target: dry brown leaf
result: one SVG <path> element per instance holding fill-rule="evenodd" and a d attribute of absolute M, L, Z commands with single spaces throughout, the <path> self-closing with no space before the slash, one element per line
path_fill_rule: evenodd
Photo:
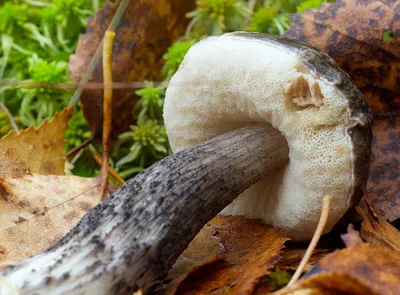
<path fill-rule="evenodd" d="M 221 257 L 221 256 L 224 251 L 223 245 L 218 242 L 217 238 L 212 236 L 216 233 L 211 226 L 206 225 L 196 236 L 193 241 L 189 244 L 187 249 L 182 253 L 170 271 L 170 277 L 176 277 L 184 275 L 190 272 L 195 266 L 200 266 L 209 261 L 214 261 L 217 257 Z"/>
<path fill-rule="evenodd" d="M 32 174 L 17 178 L 6 178 L 0 181 L 0 246 L 2 250 L 0 254 L 0 260 L 9 260 L 18 261 L 30 256 L 41 252 L 51 246 L 73 228 L 90 208 L 94 207 L 99 202 L 100 190 L 100 185 L 97 178 L 85 178 L 73 176 L 61 176 Z"/>
<path fill-rule="evenodd" d="M 11 133 L 0 140 L 0 260 L 9 260 L 18 261 L 30 256 L 41 252 L 52 245 L 61 238 L 76 225 L 85 213 L 100 201 L 100 185 L 97 178 L 90 179 L 72 176 L 63 176 L 65 161 L 63 156 L 64 148 L 64 136 L 68 121 L 72 114 L 74 108 L 67 108 L 51 120 L 44 123 L 36 129 L 30 128 L 17 134 Z"/>
<path fill-rule="evenodd" d="M 281 260 L 279 261 L 277 265 L 281 269 L 286 270 L 290 270 L 295 271 L 299 265 L 307 249 L 305 245 L 304 248 L 288 248 L 283 251 Z M 332 252 L 332 250 L 326 249 L 315 249 L 309 261 L 306 266 L 304 271 L 306 272 L 312 269 L 313 266 L 321 259 L 327 255 Z"/>
<path fill-rule="evenodd" d="M 0 140 L 0 180 L 9 177 L 20 177 L 24 175 L 28 175 L 33 173 L 59 175 L 64 174 L 65 159 L 63 158 L 64 146 L 64 140 L 63 136 L 67 128 L 67 123 L 73 112 L 73 108 L 67 108 L 60 113 L 55 115 L 49 122 L 45 121 L 42 125 L 35 129 L 31 127 L 17 134 L 11 132 Z"/>
<path fill-rule="evenodd" d="M 320 261 L 316 265 L 306 277 L 295 284 L 276 293 L 277 295 L 288 294 L 354 294 L 358 295 L 365 294 L 372 294 L 393 295 L 398 294 L 400 282 L 400 252 L 394 251 L 386 247 L 368 244 L 363 244 L 337 251 L 325 257 Z M 324 293 L 293 293 L 294 290 L 309 289 L 319 289 L 323 286 L 331 291 Z M 338 275 L 344 277 L 339 280 Z"/>
<path fill-rule="evenodd" d="M 169 45 L 185 32 L 186 26 L 189 20 L 184 15 L 195 8 L 195 0 L 143 0 L 141 1 L 130 1 L 116 31 L 113 53 L 113 82 L 128 82 L 150 80 L 158 80 L 162 63 L 162 57 Z M 76 50 L 76 54 L 71 56 L 69 67 L 73 81 L 78 83 L 81 79 L 116 10 L 118 3 L 107 2 L 88 23 L 86 34 L 81 36 Z M 117 136 L 132 123 L 132 107 L 136 98 L 134 94 L 136 89 L 113 89 L 113 136 Z M 81 99 L 84 115 L 94 131 L 98 133 L 102 127 L 102 111 L 103 91 L 99 89 L 89 89 L 82 92 Z M 99 62 L 90 80 L 92 82 L 102 82 L 102 68 Z"/>
<path fill-rule="evenodd" d="M 292 287 L 273 293 L 273 295 L 378 295 L 371 291 L 368 287 L 363 285 L 356 279 L 346 274 L 326 273 L 321 273 L 321 274 L 313 276 L 305 280 L 300 282 Z"/>
<path fill-rule="evenodd" d="M 361 226 L 361 234 L 364 240 L 372 244 L 385 246 L 390 248 L 393 250 L 400 251 L 400 232 L 393 226 L 388 222 L 376 211 L 368 197 L 367 197 L 362 207 L 357 207 L 358 212 L 361 216 L 363 218 L 363 222 Z"/>
<path fill-rule="evenodd" d="M 187 278 L 180 286 L 176 294 L 251 294 L 258 283 L 260 277 L 268 273 L 276 264 L 280 258 L 280 252 L 288 238 L 284 236 L 280 230 L 264 224 L 260 220 L 254 219 L 246 219 L 242 217 L 234 216 L 217 216 L 208 225 L 215 230 L 214 236 L 219 238 L 226 251 L 224 255 L 224 260 L 213 263 L 202 267 Z"/>
<path fill-rule="evenodd" d="M 323 5 L 319 8 L 310 10 L 292 17 L 292 25 L 284 36 L 306 42 L 328 53 L 344 70 L 348 72 L 356 84 L 360 88 L 373 111 L 375 115 L 374 134 L 371 171 L 368 189 L 372 195 L 375 204 L 384 217 L 392 221 L 400 217 L 400 185 L 399 179 L 400 145 L 400 83 L 399 79 L 400 65 L 400 2 L 388 0 L 384 1 L 370 0 L 338 0 L 334 3 Z M 391 41 L 385 40 L 385 36 L 393 37 Z"/>
<path fill-rule="evenodd" d="M 222 255 L 225 250 L 216 237 L 212 237 L 216 232 L 210 226 L 206 225 L 196 236 L 186 249 L 180 256 L 169 272 L 168 278 L 172 281 L 163 288 L 163 294 L 175 294 L 181 282 L 190 274 L 195 272 L 200 268 L 204 266 L 220 260 L 222 259 Z"/>

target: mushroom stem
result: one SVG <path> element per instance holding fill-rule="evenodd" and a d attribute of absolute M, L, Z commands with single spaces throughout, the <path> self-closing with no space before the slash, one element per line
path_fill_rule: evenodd
<path fill-rule="evenodd" d="M 89 211 L 74 229 L 50 249 L 15 266 L 8 267 L 0 273 L 10 284 L 22 294 L 132 294 L 137 288 L 148 294 L 160 283 L 180 254 L 203 226 L 242 192 L 257 181 L 271 167 L 283 164 L 288 158 L 288 149 L 286 141 L 280 133 L 271 127 L 252 126 L 229 132 L 192 148 L 186 149 L 160 161 L 124 185 L 116 192 L 99 205 Z M 12 294 L 12 290 L 0 284 L 0 294 Z"/>

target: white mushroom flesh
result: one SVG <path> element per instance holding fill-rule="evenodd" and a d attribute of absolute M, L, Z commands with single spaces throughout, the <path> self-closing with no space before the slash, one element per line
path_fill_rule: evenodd
<path fill-rule="evenodd" d="M 284 229 L 296 240 L 307 240 L 311 238 L 319 218 L 323 197 L 328 194 L 333 196 L 332 207 L 326 229 L 328 232 L 350 206 L 350 198 L 353 193 L 352 143 L 346 132 L 347 128 L 355 124 L 350 117 L 347 100 L 334 85 L 314 75 L 299 61 L 299 57 L 291 51 L 255 39 L 251 40 L 231 35 L 208 38 L 194 45 L 187 54 L 180 68 L 170 82 L 167 90 L 164 111 L 165 122 L 170 143 L 174 152 L 193 146 L 228 131 L 251 124 L 260 123 L 270 124 L 282 133 L 288 142 L 290 159 L 283 167 L 271 170 L 257 183 L 238 197 L 223 213 L 251 217 L 262 218 L 265 222 Z"/>

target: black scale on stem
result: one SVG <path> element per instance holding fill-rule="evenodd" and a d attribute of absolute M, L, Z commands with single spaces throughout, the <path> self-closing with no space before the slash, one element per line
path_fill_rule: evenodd
<path fill-rule="evenodd" d="M 8 267 L 0 273 L 14 288 L 23 294 L 131 294 L 139 288 L 149 295 L 158 286 L 180 254 L 204 225 L 246 189 L 253 184 L 271 167 L 283 164 L 287 159 L 288 150 L 286 142 L 280 133 L 271 127 L 258 127 L 252 126 L 230 132 L 192 148 L 181 151 L 160 161 L 124 185 L 110 197 L 87 213 L 79 224 L 68 234 L 50 249 L 15 266 Z M 13 294 L 11 290 L 2 284 L 0 294 Z"/>

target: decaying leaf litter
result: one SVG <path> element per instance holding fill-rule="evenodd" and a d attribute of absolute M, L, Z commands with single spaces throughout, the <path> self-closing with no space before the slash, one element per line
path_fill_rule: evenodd
<path fill-rule="evenodd" d="M 18 134 L 12 132 L 0 140 L 0 154 L 2 165 L 0 171 L 0 189 L 1 193 L 0 206 L 0 215 L 1 225 L 0 238 L 2 250 L 1 255 L 1 261 L 10 260 L 16 262 L 41 252 L 53 245 L 74 227 L 88 210 L 99 203 L 100 188 L 98 179 L 64 175 L 65 160 L 63 156 L 64 146 L 63 134 L 67 127 L 68 120 L 71 116 L 73 110 L 69 108 L 58 114 L 50 121 L 44 123 L 36 129 L 30 128 Z"/>
<path fill-rule="evenodd" d="M 390 259 L 386 260 L 382 257 L 392 257 L 392 261 L 398 261 L 398 255 L 394 251 L 383 248 L 378 248 L 390 245 L 396 242 L 396 238 L 390 238 L 397 235 L 397 230 L 386 223 L 378 213 L 375 213 L 371 203 L 368 210 L 372 212 L 372 216 L 377 219 L 376 223 L 372 222 L 376 226 L 368 225 L 372 217 L 367 217 L 365 212 L 361 214 L 364 220 L 361 230 L 361 235 L 368 243 L 375 244 L 375 241 L 382 241 L 379 246 L 373 247 L 368 244 L 361 246 L 357 245 L 338 253 L 344 253 L 340 261 L 344 261 L 344 266 L 333 263 L 341 256 L 334 256 L 336 253 L 329 255 L 318 263 L 317 267 L 312 270 L 310 276 L 296 285 L 287 290 L 288 294 L 295 291 L 301 290 L 314 293 L 310 294 L 338 294 L 334 292 L 346 292 L 352 294 L 369 294 L 361 292 L 369 292 L 372 294 L 395 294 L 396 290 L 394 286 L 397 284 L 399 275 L 396 273 L 398 265 L 389 263 Z M 374 155 L 372 163 L 371 173 L 372 177 L 377 176 L 380 180 L 369 182 L 369 190 L 374 192 L 374 200 L 383 215 L 390 221 L 396 220 L 398 216 L 397 212 L 398 208 L 396 200 L 398 200 L 398 191 L 396 188 L 398 185 L 398 168 L 396 171 L 396 158 L 398 153 L 395 152 L 395 144 L 398 143 L 396 135 L 398 130 L 396 122 L 398 116 L 391 111 L 398 109 L 396 102 L 398 98 L 396 90 L 393 90 L 395 96 L 384 96 L 380 95 L 379 98 L 384 97 L 389 97 L 387 101 L 393 105 L 387 108 L 382 112 L 378 112 L 378 123 L 375 127 Z M 346 15 L 347 9 L 351 10 L 353 4 L 349 1 L 338 1 L 335 4 L 322 6 L 319 11 L 315 12 L 325 22 L 319 22 L 318 18 L 306 21 L 308 25 L 318 27 L 331 28 L 330 23 L 327 23 L 326 20 L 333 20 L 333 33 L 340 30 L 334 27 L 336 24 L 334 16 L 338 17 L 339 11 Z M 375 271 L 381 267 L 387 270 L 387 262 L 394 268 L 388 272 L 388 278 L 383 277 L 381 280 L 376 279 L 377 275 L 373 276 L 373 280 L 368 278 L 359 277 L 359 274 L 346 267 L 352 256 L 357 255 L 357 252 L 360 256 L 360 262 L 363 267 L 372 267 Z M 357 3 L 366 9 L 367 12 L 374 8 L 374 12 L 382 14 L 381 10 L 388 11 L 388 5 L 393 4 L 395 8 L 396 2 L 385 3 L 387 1 L 367 1 L 363 3 Z M 362 84 L 358 84 L 357 76 L 352 77 L 363 91 L 375 112 L 379 109 L 381 102 L 377 103 L 369 96 L 371 94 L 366 90 L 364 90 Z M 364 265 L 365 257 L 369 257 L 371 251 L 378 253 L 383 253 L 380 259 L 371 260 L 372 266 Z M 348 47 L 337 45 L 338 43 L 334 43 L 326 47 L 339 49 Z M 296 18 L 295 16 L 291 30 L 287 33 L 290 38 L 291 31 L 297 27 Z M 379 149 L 382 137 L 389 140 L 387 144 L 382 145 L 383 148 Z M 202 277 L 200 272 L 196 278 L 196 271 L 192 274 L 194 282 Z M 340 64 L 352 75 L 353 70 L 344 66 L 340 60 L 335 60 Z M 218 269 L 218 263 L 223 263 L 225 260 L 218 260 L 204 267 L 209 267 L 215 263 Z M 382 160 L 384 162 L 383 166 L 388 169 L 382 173 L 382 169 L 378 168 Z M 304 34 L 308 32 L 311 34 L 316 27 L 309 31 L 303 28 L 299 31 Z M 330 9 L 333 14 L 326 18 L 325 9 Z M 318 44 L 313 44 L 312 39 L 306 39 L 302 40 L 308 42 L 319 48 Z M 345 39 L 348 34 L 353 38 L 348 31 L 339 33 L 343 35 Z M 386 156 L 384 160 L 379 155 L 379 150 Z M 253 280 L 253 286 L 259 282 L 258 277 Z M 230 290 L 233 286 L 228 284 L 224 290 Z M 357 69 L 353 71 L 358 74 L 364 72 Z M 325 272 L 314 276 L 312 274 L 321 272 L 321 268 Z M 369 13 L 364 13 L 359 16 L 368 17 Z M 388 85 L 384 85 L 383 90 L 393 86 Z M 384 203 L 379 203 L 379 198 L 384 198 Z M 386 288 L 379 288 L 380 284 L 385 284 Z M 308 10 L 304 16 L 313 12 L 312 10 Z M 388 246 L 392 249 L 397 251 L 395 246 Z M 389 64 L 395 68 L 396 62 Z M 368 83 L 369 79 L 359 80 Z M 394 18 L 396 14 L 392 14 L 390 20 Z M 335 59 L 335 54 L 327 50 L 331 54 Z M 385 204 L 391 204 L 386 210 Z M 341 282 L 350 282 L 348 286 Z M 354 50 L 354 43 L 349 50 Z M 376 34 L 381 33 L 382 30 L 377 30 Z M 355 19 L 354 15 L 346 16 Z M 375 190 L 376 186 L 380 186 L 379 190 Z M 397 32 L 392 26 L 392 32 Z M 252 292 L 250 288 L 245 292 Z M 40 169 L 49 169 L 47 166 Z M 384 224 L 384 229 L 381 228 L 381 224 Z M 276 259 L 276 264 L 280 259 Z M 326 268 L 324 263 L 328 263 Z M 397 12 L 396 8 L 392 10 Z M 389 231 L 389 237 L 386 236 Z M 189 293 L 194 290 L 188 290 Z M 375 162 L 379 163 L 374 166 Z M 328 259 L 333 256 L 332 260 Z M 27 255 L 33 254 L 29 252 Z M 355 9 L 352 9 L 354 14 Z M 388 173 L 391 173 L 388 178 Z M 372 89 L 367 87 L 365 89 Z M 217 283 L 221 282 L 219 279 Z M 332 38 L 328 40 L 332 41 Z M 379 89 L 379 87 L 373 86 Z M 386 181 L 381 181 L 383 179 Z"/>

